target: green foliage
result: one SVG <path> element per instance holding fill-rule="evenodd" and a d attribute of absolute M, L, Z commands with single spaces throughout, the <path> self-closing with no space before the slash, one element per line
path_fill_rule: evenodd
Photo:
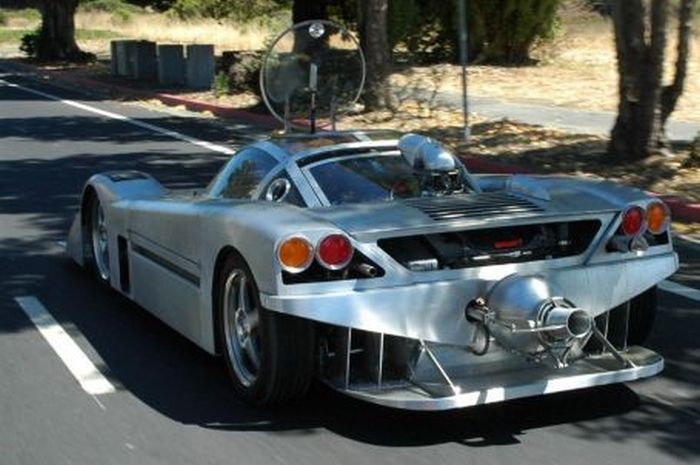
<path fill-rule="evenodd" d="M 33 31 L 26 29 L 0 29 L 0 44 L 15 44 L 20 43 L 20 50 L 28 56 L 32 57 L 36 55 L 36 46 L 38 38 L 38 31 Z M 78 29 L 76 32 L 76 38 L 80 40 L 107 39 L 118 37 L 118 34 L 111 31 L 84 29 Z"/>
<path fill-rule="evenodd" d="M 123 0 L 81 0 L 80 10 L 87 12 L 103 12 L 110 13 L 121 22 L 127 22 L 131 19 L 133 14 L 138 13 L 139 9 L 133 5 L 127 3 Z"/>
<path fill-rule="evenodd" d="M 257 51 L 226 52 L 222 58 L 222 68 L 227 75 L 229 88 L 237 92 L 248 91 L 259 93 L 259 75 L 262 64 L 264 53 Z"/>
<path fill-rule="evenodd" d="M 468 45 L 470 61 L 506 64 L 522 64 L 530 61 L 529 53 L 535 43 L 552 37 L 558 28 L 558 19 L 557 12 L 562 0 L 467 0 Z M 426 0 L 419 3 L 419 17 L 423 19 L 405 37 L 404 41 L 410 51 L 417 54 L 428 61 L 456 61 L 458 54 L 458 10 L 456 0 L 449 1 L 439 0 Z"/>
<path fill-rule="evenodd" d="M 283 9 L 289 7 L 289 2 L 277 0 L 176 0 L 169 11 L 180 19 L 187 20 L 199 18 L 228 19 L 240 21 L 246 21 L 258 18 L 271 16 Z"/>
<path fill-rule="evenodd" d="M 215 96 L 218 97 L 225 95 L 229 93 L 230 87 L 229 76 L 225 72 L 221 71 L 215 76 L 212 86 L 212 90 Z"/>
<path fill-rule="evenodd" d="M 8 18 L 4 11 L 0 10 L 0 26 L 6 26 L 8 22 Z"/>
<path fill-rule="evenodd" d="M 483 59 L 490 62 L 519 64 L 529 61 L 529 52 L 537 40 L 552 38 L 558 26 L 557 10 L 561 0 L 506 0 L 498 2 L 487 1 L 482 3 L 483 18 L 493 18 L 485 22 L 484 47 L 482 53 Z"/>
<path fill-rule="evenodd" d="M 509 64 L 521 64 L 529 61 L 529 52 L 537 41 L 552 38 L 558 27 L 557 9 L 564 0 L 467 0 L 468 42 L 470 61 Z M 457 61 L 458 55 L 458 0 L 389 0 L 388 35 L 391 46 L 401 45 L 400 49 L 406 49 L 416 61 L 425 62 Z M 356 0 L 335 0 L 329 8 L 329 16 L 347 25 L 357 25 Z"/>
<path fill-rule="evenodd" d="M 21 43 L 19 48 L 26 56 L 30 58 L 34 58 L 37 56 L 39 40 L 40 36 L 40 29 L 24 34 L 21 38 Z"/>
<path fill-rule="evenodd" d="M 392 49 L 407 37 L 419 26 L 420 14 L 420 10 L 417 0 L 390 0 L 387 18 L 387 31 L 389 43 Z"/>
<path fill-rule="evenodd" d="M 29 21 L 39 21 L 41 18 L 40 14 L 38 10 L 34 8 L 20 8 L 18 9 L 12 8 L 10 9 L 0 9 L 0 15 L 4 15 L 8 22 L 12 19 L 19 19 Z"/>
<path fill-rule="evenodd" d="M 128 0 L 129 3 L 139 6 L 143 8 L 151 8 L 156 11 L 162 12 L 170 9 L 175 2 L 175 0 Z"/>
<path fill-rule="evenodd" d="M 25 29 L 0 29 L 0 44 L 15 44 L 21 41 L 22 37 L 29 31 Z"/>

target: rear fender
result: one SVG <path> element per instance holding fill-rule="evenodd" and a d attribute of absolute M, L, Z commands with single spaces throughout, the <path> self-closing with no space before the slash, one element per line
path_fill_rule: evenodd
<path fill-rule="evenodd" d="M 105 209 L 108 223 L 110 219 L 110 206 L 115 202 L 125 199 L 145 199 L 163 197 L 168 191 L 157 180 L 148 174 L 136 171 L 112 171 L 93 175 L 84 185 L 80 199 L 79 209 L 71 225 L 66 242 L 66 252 L 73 260 L 81 266 L 85 266 L 88 251 L 86 237 L 88 198 L 95 194 Z"/>

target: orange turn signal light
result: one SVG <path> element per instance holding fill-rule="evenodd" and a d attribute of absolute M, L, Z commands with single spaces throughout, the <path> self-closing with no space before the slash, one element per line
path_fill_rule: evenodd
<path fill-rule="evenodd" d="M 646 215 L 647 219 L 648 229 L 652 234 L 659 234 L 664 232 L 668 227 L 670 220 L 670 216 L 668 208 L 663 202 L 655 201 L 648 205 Z"/>
<path fill-rule="evenodd" d="M 292 273 L 299 273 L 307 269 L 313 261 L 314 255 L 314 248 L 310 241 L 304 237 L 300 236 L 293 236 L 286 239 L 279 244 L 277 254 L 280 264 L 285 271 Z"/>

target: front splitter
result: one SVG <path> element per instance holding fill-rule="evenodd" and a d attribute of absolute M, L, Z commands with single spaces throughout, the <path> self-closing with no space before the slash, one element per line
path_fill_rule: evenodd
<path fill-rule="evenodd" d="M 620 368 L 620 363 L 609 353 L 587 358 L 562 369 L 557 369 L 534 363 L 530 368 L 500 373 L 452 379 L 457 391 L 457 394 L 442 397 L 431 394 L 424 383 L 420 385 L 408 384 L 345 390 L 340 391 L 353 397 L 369 402 L 399 409 L 423 411 L 434 411 L 455 409 L 505 401 L 513 399 L 542 395 L 616 383 L 631 381 L 656 375 L 663 370 L 664 360 L 660 355 L 646 348 L 635 346 L 627 349 L 624 353 L 625 358 L 632 364 L 624 368 Z"/>

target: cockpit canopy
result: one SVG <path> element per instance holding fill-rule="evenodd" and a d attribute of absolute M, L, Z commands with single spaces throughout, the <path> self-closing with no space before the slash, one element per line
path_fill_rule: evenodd
<path fill-rule="evenodd" d="M 336 205 L 382 201 L 459 193 L 476 189 L 469 174 L 459 160 L 446 149 L 431 139 L 413 134 L 398 138 L 398 134 L 384 131 L 371 134 L 354 132 L 320 133 L 313 135 L 283 136 L 244 148 L 232 157 L 210 185 L 209 194 L 213 197 L 237 199 L 255 199 L 271 201 L 283 201 L 301 206 L 319 205 Z M 312 202 L 306 197 L 316 197 L 317 201 Z"/>

